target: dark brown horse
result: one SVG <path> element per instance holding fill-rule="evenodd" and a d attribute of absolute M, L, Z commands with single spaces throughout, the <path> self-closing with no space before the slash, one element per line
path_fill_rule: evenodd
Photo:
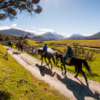
<path fill-rule="evenodd" d="M 48 65 L 50 62 L 51 66 L 51 70 L 52 68 L 51 57 L 55 65 L 55 62 L 53 54 L 49 52 L 46 53 L 46 55 L 42 55 L 42 50 L 40 49 L 38 49 L 38 54 L 40 54 L 42 58 L 42 63 L 40 64 L 43 64 L 43 58 L 45 58 L 45 61 L 47 64 L 46 57 L 49 61 Z"/>
<path fill-rule="evenodd" d="M 56 59 L 57 61 L 59 57 L 60 59 L 62 64 L 61 65 L 62 72 L 63 70 L 62 66 L 64 66 L 65 72 L 66 75 L 66 69 L 65 64 L 71 66 L 75 66 L 77 70 L 77 74 L 74 76 L 77 77 L 79 73 L 80 71 L 82 73 L 84 77 L 86 82 L 87 82 L 87 79 L 83 70 L 82 69 L 82 63 L 83 63 L 85 67 L 91 75 L 91 71 L 89 66 L 88 65 L 87 61 L 84 59 L 83 59 L 72 57 L 70 63 L 68 64 L 62 61 L 62 59 L 63 55 L 61 54 L 56 53 Z M 56 64 L 57 64 L 57 63 L 56 62 Z"/>
<path fill-rule="evenodd" d="M 19 51 L 20 49 L 22 53 L 23 50 L 23 44 L 21 43 L 22 44 L 17 43 L 16 46 L 18 49 Z"/>
<path fill-rule="evenodd" d="M 12 47 L 11 48 L 11 50 L 13 45 L 12 42 L 8 42 L 8 46 Z"/>

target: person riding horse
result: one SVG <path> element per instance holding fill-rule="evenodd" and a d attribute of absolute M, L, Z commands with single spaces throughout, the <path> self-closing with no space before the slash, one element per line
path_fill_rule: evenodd
<path fill-rule="evenodd" d="M 45 56 L 47 53 L 47 44 L 45 44 L 45 46 L 43 48 L 42 52 L 42 56 Z"/>
<path fill-rule="evenodd" d="M 11 45 L 11 39 L 8 40 L 8 45 Z"/>
<path fill-rule="evenodd" d="M 68 57 L 72 57 L 74 55 L 71 47 L 70 48 L 70 44 L 67 44 L 68 49 L 66 53 L 63 57 L 62 60 L 63 58 L 63 62 L 65 62 L 65 61 Z"/>
<path fill-rule="evenodd" d="M 19 38 L 18 45 L 18 46 L 21 45 L 21 40 Z"/>

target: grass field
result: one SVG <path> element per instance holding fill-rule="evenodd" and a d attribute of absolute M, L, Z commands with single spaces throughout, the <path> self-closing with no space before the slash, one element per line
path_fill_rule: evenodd
<path fill-rule="evenodd" d="M 51 44 L 51 43 L 54 44 L 69 44 L 73 45 L 73 43 L 80 43 L 78 44 L 82 46 L 95 47 L 100 47 L 100 39 L 94 40 L 88 40 L 82 39 L 80 40 L 62 40 L 52 41 L 48 41 L 46 42 L 45 40 L 46 43 Z"/>
<path fill-rule="evenodd" d="M 87 78 L 91 79 L 92 80 L 100 82 L 100 50 L 96 50 L 90 49 L 89 50 L 94 52 L 93 61 L 87 61 L 89 65 L 90 67 L 91 65 L 91 69 L 93 74 L 92 76 L 88 73 L 84 67 L 83 68 L 84 72 L 85 71 Z M 80 40 L 62 40 L 60 41 L 61 40 L 56 41 L 46 41 L 43 43 L 47 43 L 47 46 L 55 49 L 65 51 L 63 50 L 67 47 L 64 45 L 58 45 L 56 44 L 56 47 L 54 43 L 60 43 L 62 42 L 62 44 L 64 43 L 62 41 L 67 41 L 66 45 L 67 43 L 68 42 L 69 43 L 68 41 L 69 41 L 70 41 L 70 43 L 70 45 L 72 41 L 72 43 L 76 41 L 77 41 L 77 43 L 80 41 L 80 44 L 82 42 L 86 43 L 85 42 L 89 42 L 89 43 L 86 44 L 89 44 L 89 46 L 91 41 L 92 42 L 95 44 L 98 42 L 99 42 L 98 45 L 100 42 L 99 43 L 100 40 L 86 40 L 88 41 Z M 67 66 L 66 64 L 66 70 L 72 73 L 75 73 L 76 75 L 75 70 L 74 66 Z M 59 68 L 61 67 L 61 63 L 59 62 L 57 66 L 53 64 L 53 66 L 55 66 Z M 41 57 L 39 56 L 35 56 L 36 58 L 41 60 Z M 42 43 L 43 44 L 39 46 L 41 46 L 45 45 Z M 82 76 L 81 73 L 78 75 Z M 87 47 L 86 49 L 88 49 Z M 54 44 L 51 44 L 52 43 Z"/>
<path fill-rule="evenodd" d="M 52 88 L 47 84 L 46 83 L 35 78 L 31 75 L 31 73 L 24 69 L 21 65 L 17 63 L 17 61 L 13 59 L 10 55 L 6 53 L 6 49 L 4 49 L 0 44 L 0 100 L 68 100 L 70 99 L 66 98 L 57 91 Z M 7 59 L 8 57 L 8 61 Z"/>

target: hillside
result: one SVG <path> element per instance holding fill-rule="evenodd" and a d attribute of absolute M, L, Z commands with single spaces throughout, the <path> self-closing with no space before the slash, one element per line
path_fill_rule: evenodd
<path fill-rule="evenodd" d="M 0 33 L 0 37 L 3 37 L 5 41 L 6 40 L 9 38 L 12 40 L 16 40 L 17 39 L 18 41 L 19 37 L 6 34 L 2 33 Z"/>
<path fill-rule="evenodd" d="M 82 39 L 86 36 L 84 36 L 80 34 L 74 34 L 72 35 L 68 38 L 65 39 Z"/>
<path fill-rule="evenodd" d="M 100 39 L 100 32 L 99 32 L 95 34 L 94 35 L 85 37 L 85 39 Z"/>
<path fill-rule="evenodd" d="M 21 35 L 27 36 L 25 35 L 30 34 L 29 37 L 34 37 L 35 36 L 34 33 L 26 32 L 19 29 L 11 28 L 12 29 L 5 30 L 1 30 L 0 33 L 4 33 L 9 35 L 18 36 L 23 36 Z"/>
<path fill-rule="evenodd" d="M 55 100 L 53 99 L 58 100 L 64 99 L 69 100 L 66 98 L 61 94 L 57 91 L 53 89 L 47 84 L 43 81 L 41 81 L 38 79 L 33 77 L 31 73 L 23 68 L 19 63 L 8 54 L 7 53 L 8 57 L 7 55 L 6 57 L 6 49 L 4 49 L 0 44 L 0 100 L 50 100 L 48 99 Z M 7 56 L 8 58 L 8 59 L 7 61 Z"/>
<path fill-rule="evenodd" d="M 56 39 L 53 38 L 45 38 L 41 36 L 36 36 L 30 39 L 33 39 L 31 40 L 38 41 L 51 41 Z"/>

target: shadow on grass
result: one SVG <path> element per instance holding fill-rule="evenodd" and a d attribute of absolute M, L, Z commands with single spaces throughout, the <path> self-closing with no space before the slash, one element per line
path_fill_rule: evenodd
<path fill-rule="evenodd" d="M 8 92 L 1 90 L 0 91 L 0 100 L 10 100 L 11 94 Z"/>
<path fill-rule="evenodd" d="M 53 71 L 47 68 L 47 67 L 36 64 L 36 65 L 39 69 L 42 76 L 45 76 L 45 74 L 52 76 L 51 77 L 55 76 L 56 72 L 51 72 Z"/>

